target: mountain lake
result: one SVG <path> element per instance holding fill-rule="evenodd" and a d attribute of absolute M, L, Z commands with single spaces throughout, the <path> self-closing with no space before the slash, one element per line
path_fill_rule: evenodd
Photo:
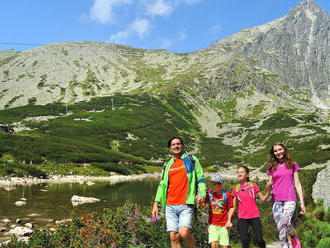
<path fill-rule="evenodd" d="M 159 180 L 155 179 L 146 179 L 144 180 L 137 180 L 112 184 L 109 182 L 96 182 L 92 185 L 73 183 L 49 184 L 26 186 L 20 186 L 15 189 L 10 191 L 0 188 L 0 220 L 7 218 L 11 220 L 11 223 L 15 223 L 16 219 L 21 219 L 24 223 L 29 222 L 44 225 L 42 224 L 52 223 L 56 220 L 71 218 L 71 213 L 73 212 L 80 216 L 93 212 L 102 213 L 104 208 L 116 208 L 123 205 L 127 202 L 134 203 L 141 206 L 152 206 Z M 72 206 L 71 199 L 73 195 L 88 197 L 93 197 L 102 200 L 95 203 L 87 203 L 76 206 Z M 14 202 L 22 200 L 20 198 L 26 198 L 26 205 L 22 206 L 16 206 Z"/>

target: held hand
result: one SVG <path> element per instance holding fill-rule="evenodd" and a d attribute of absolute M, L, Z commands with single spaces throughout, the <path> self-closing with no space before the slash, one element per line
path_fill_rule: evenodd
<path fill-rule="evenodd" d="M 203 197 L 200 195 L 196 195 L 196 198 L 195 198 L 198 205 L 199 205 L 199 204 L 204 202 L 204 197 Z"/>
<path fill-rule="evenodd" d="M 158 210 L 159 212 L 158 208 L 158 204 L 156 201 L 153 206 L 152 213 L 152 217 L 154 218 L 158 218 Z"/>
<path fill-rule="evenodd" d="M 271 182 L 267 182 L 266 186 L 268 190 L 271 190 L 272 188 L 272 183 Z"/>
<path fill-rule="evenodd" d="M 198 204 L 198 209 L 201 209 L 205 208 L 206 204 L 205 202 L 202 202 Z"/>
<path fill-rule="evenodd" d="M 300 203 L 301 209 L 300 214 L 305 214 L 306 212 L 305 206 L 304 203 Z"/>
<path fill-rule="evenodd" d="M 230 222 L 229 219 L 225 225 L 225 228 L 230 229 L 232 226 L 231 220 Z"/>

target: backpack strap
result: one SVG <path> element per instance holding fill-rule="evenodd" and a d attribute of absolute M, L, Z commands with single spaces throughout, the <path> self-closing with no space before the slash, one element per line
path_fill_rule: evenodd
<path fill-rule="evenodd" d="M 253 196 L 252 194 L 253 198 L 256 198 L 255 193 L 253 186 L 253 182 L 251 181 L 250 180 L 249 184 L 251 188 L 252 192 Z"/>
<path fill-rule="evenodd" d="M 235 188 L 236 189 L 236 193 L 238 201 L 240 201 L 239 194 L 240 188 L 240 184 L 237 184 Z"/>
<path fill-rule="evenodd" d="M 208 195 L 209 201 L 210 203 L 213 199 L 213 197 L 214 191 L 212 190 L 210 190 Z"/>
<path fill-rule="evenodd" d="M 227 204 L 228 202 L 227 193 L 226 195 L 226 190 L 224 189 L 222 189 L 223 198 L 225 203 Z"/>
<path fill-rule="evenodd" d="M 236 192 L 237 198 L 240 202 L 239 193 L 241 191 L 247 191 L 250 187 L 252 191 L 252 197 L 251 195 L 248 191 L 249 195 L 253 198 L 256 198 L 255 193 L 253 186 L 253 182 L 249 181 L 248 184 L 248 185 L 245 189 L 241 189 L 240 186 L 240 184 L 237 184 L 235 188 L 236 188 Z"/>

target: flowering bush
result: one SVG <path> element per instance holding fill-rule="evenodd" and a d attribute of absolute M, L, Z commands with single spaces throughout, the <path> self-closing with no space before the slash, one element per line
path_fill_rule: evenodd
<path fill-rule="evenodd" d="M 68 222 L 64 224 L 59 225 L 55 232 L 47 228 L 39 229 L 34 232 L 27 243 L 19 242 L 15 239 L 10 243 L 2 247 L 9 248 L 15 247 L 24 248 L 56 248 L 61 247 L 66 248 L 70 247 L 75 248 L 91 247 L 96 248 L 105 248 L 109 247 L 113 248 L 128 247 L 132 248 L 147 247 L 169 247 L 168 233 L 165 230 L 165 223 L 164 218 L 158 218 L 146 217 L 147 215 L 140 212 L 134 204 L 126 204 L 122 207 L 120 207 L 116 210 L 104 209 L 103 214 L 93 213 L 82 217 L 72 216 L 72 222 Z"/>

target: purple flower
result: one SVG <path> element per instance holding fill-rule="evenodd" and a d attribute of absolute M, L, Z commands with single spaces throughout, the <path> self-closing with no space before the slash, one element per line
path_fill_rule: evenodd
<path fill-rule="evenodd" d="M 133 245 L 136 245 L 137 241 L 135 237 L 133 237 L 132 240 L 131 240 Z"/>
<path fill-rule="evenodd" d="M 137 210 L 135 213 L 135 216 L 139 216 L 139 212 Z"/>
<path fill-rule="evenodd" d="M 149 220 L 150 222 L 154 222 L 159 221 L 160 218 L 158 217 L 160 216 L 154 217 L 151 215 L 150 214 Z"/>
<path fill-rule="evenodd" d="M 112 244 L 111 242 L 111 247 L 113 248 L 117 248 L 116 243 L 114 241 Z"/>

